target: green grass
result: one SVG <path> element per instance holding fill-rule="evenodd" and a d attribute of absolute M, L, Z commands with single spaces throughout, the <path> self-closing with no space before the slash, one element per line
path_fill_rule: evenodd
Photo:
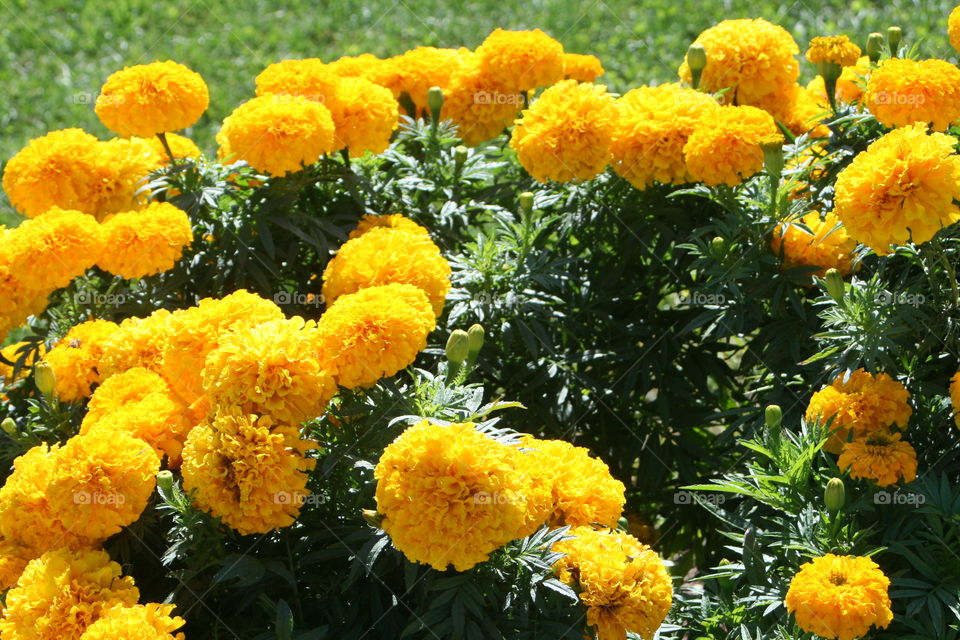
<path fill-rule="evenodd" d="M 644 83 L 671 81 L 689 43 L 704 29 L 727 17 L 763 17 L 787 27 L 802 46 L 814 35 L 843 32 L 863 44 L 868 33 L 896 23 L 902 25 L 908 41 L 922 40 L 924 54 L 954 57 L 946 38 L 946 16 L 954 4 L 945 0 L 885 2 L 822 0 L 496 0 L 399 0 L 307 2 L 252 0 L 197 0 L 186 3 L 169 3 L 156 0 L 112 0 L 106 3 L 83 0 L 0 0 L 0 17 L 6 26 L 0 45 L 0 84 L 4 89 L 5 108 L 0 113 L 0 158 L 7 159 L 29 140 L 53 129 L 78 126 L 104 138 L 111 134 L 98 122 L 90 103 L 109 74 L 122 66 L 172 58 L 202 73 L 211 89 L 211 107 L 190 133 L 204 149 L 213 150 L 213 137 L 223 117 L 253 92 L 253 78 L 267 64 L 284 58 L 316 56 L 326 60 L 367 51 L 386 57 L 418 45 L 475 47 L 492 28 L 541 28 L 562 41 L 568 51 L 599 55 L 608 71 L 604 80 L 618 92 Z M 0 223 L 14 219 L 5 200 L 0 203 Z M 805 62 L 805 79 L 814 72 Z"/>

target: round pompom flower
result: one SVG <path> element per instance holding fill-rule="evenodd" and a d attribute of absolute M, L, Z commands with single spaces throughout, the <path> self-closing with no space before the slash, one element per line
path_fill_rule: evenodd
<path fill-rule="evenodd" d="M 600 525 L 614 528 L 622 514 L 625 503 L 625 485 L 611 476 L 608 466 L 603 461 L 590 457 L 588 450 L 561 440 L 540 440 L 527 435 L 521 443 L 530 473 L 536 482 L 542 483 L 551 492 L 552 500 L 547 522 L 550 527 Z"/>
<path fill-rule="evenodd" d="M 114 607 L 129 607 L 135 605 L 140 597 L 131 577 L 121 577 L 121 567 L 102 550 L 73 551 L 58 549 L 46 553 L 29 563 L 18 580 L 17 586 L 10 590 L 6 597 L 6 605 L 0 623 L 0 636 L 5 640 L 79 640 L 88 626 L 94 623 Z"/>
<path fill-rule="evenodd" d="M 235 160 L 244 160 L 256 170 L 275 176 L 281 176 L 301 170 L 304 166 L 317 162 L 322 155 L 335 150 L 334 125 L 330 112 L 324 105 L 301 96 L 288 96 L 269 94 L 254 98 L 237 107 L 224 121 L 216 140 L 233 155 Z"/>
<path fill-rule="evenodd" d="M 589 180 L 603 171 L 612 159 L 610 150 L 616 116 L 613 99 L 602 85 L 580 84 L 573 80 L 564 80 L 546 90 L 532 106 L 524 111 L 513 132 L 509 146 L 517 152 L 519 161 L 532 177 L 541 182 L 553 181 Z"/>
<path fill-rule="evenodd" d="M 763 169 L 764 156 L 760 144 L 764 139 L 779 133 L 774 120 L 770 114 L 758 108 L 747 106 L 733 107 L 728 106 L 706 112 L 700 124 L 689 137 L 684 149 L 689 176 L 712 187 L 723 183 L 733 187 Z"/>
<path fill-rule="evenodd" d="M 704 46 L 707 54 L 707 64 L 703 72 L 698 89 L 714 93 L 729 88 L 729 104 L 750 105 L 795 83 L 799 76 L 799 66 L 795 56 L 800 53 L 798 45 L 786 30 L 763 19 L 735 19 L 724 21 L 702 32 L 693 43 Z M 685 60 L 678 69 L 681 77 L 687 84 L 693 80 L 689 66 Z"/>
<path fill-rule="evenodd" d="M 450 77 L 471 54 L 467 49 L 453 49 L 422 46 L 408 51 L 387 61 L 390 66 L 391 73 L 386 86 L 392 90 L 394 97 L 399 98 L 401 94 L 406 93 L 414 104 L 417 117 L 429 115 L 428 92 L 430 88 L 435 86 L 443 88 L 449 85 Z"/>
<path fill-rule="evenodd" d="M 564 77 L 564 57 L 562 44 L 539 29 L 524 31 L 511 31 L 497 28 L 486 38 L 476 50 L 482 72 L 499 84 L 511 90 L 524 91 L 552 85 Z"/>
<path fill-rule="evenodd" d="M 86 629 L 79 640 L 117 640 L 121 638 L 125 640 L 184 640 L 184 634 L 172 634 L 186 622 L 180 617 L 172 616 L 174 605 L 150 603 L 145 605 L 117 606 L 108 610 L 95 622 Z"/>
<path fill-rule="evenodd" d="M 92 385 L 99 384 L 102 380 L 98 367 L 103 355 L 105 341 L 118 329 L 118 325 L 110 321 L 95 319 L 76 325 L 58 342 L 52 347 L 45 357 L 45 361 L 52 367 L 56 377 L 56 392 L 59 399 L 69 402 L 74 402 L 90 396 Z"/>
<path fill-rule="evenodd" d="M 395 283 L 415 285 L 426 293 L 437 316 L 441 315 L 450 284 L 451 268 L 435 243 L 427 235 L 410 233 L 396 228 L 377 228 L 368 231 L 360 236 L 343 244 L 333 259 L 329 261 L 323 275 L 323 295 L 328 304 L 332 304 L 338 297 L 369 287 Z"/>
<path fill-rule="evenodd" d="M 864 478 L 874 480 L 877 487 L 885 487 L 896 483 L 902 479 L 905 484 L 916 479 L 917 464 L 916 451 L 908 442 L 901 440 L 901 434 L 881 429 L 851 442 L 846 442 L 838 461 L 838 468 L 842 471 L 849 469 L 851 478 L 856 479 Z"/>
<path fill-rule="evenodd" d="M 888 127 L 901 127 L 920 122 L 929 125 L 936 131 L 944 131 L 952 124 L 960 120 L 960 69 L 946 60 L 932 59 L 918 61 L 901 58 L 891 58 L 884 61 L 870 74 L 864 98 L 864 104 L 880 123 Z"/>
<path fill-rule="evenodd" d="M 164 309 L 158 309 L 146 318 L 132 317 L 124 319 L 117 330 L 104 341 L 102 359 L 97 367 L 103 379 L 136 367 L 142 367 L 159 373 L 162 369 L 163 353 L 169 337 L 171 312 Z"/>
<path fill-rule="evenodd" d="M 656 182 L 664 184 L 684 184 L 693 180 L 688 171 L 683 151 L 689 137 L 707 112 L 720 108 L 717 102 L 706 94 L 690 89 L 684 89 L 675 84 L 653 87 L 643 87 L 632 90 L 616 101 L 617 115 L 614 121 L 611 149 L 614 169 L 637 189 L 644 189 Z"/>
<path fill-rule="evenodd" d="M 794 84 L 777 93 L 771 94 L 754 105 L 763 109 L 769 113 L 795 135 L 807 134 L 811 137 L 827 138 L 830 134 L 829 128 L 822 122 L 830 115 L 827 107 L 820 104 L 818 96 L 805 87 Z"/>
<path fill-rule="evenodd" d="M 951 379 L 949 388 L 953 410 L 953 416 L 956 424 L 960 428 L 960 370 Z"/>
<path fill-rule="evenodd" d="M 122 431 L 94 431 L 88 434 L 71 437 L 56 455 L 57 467 L 51 479 L 47 492 L 51 511 L 59 517 L 72 532 L 91 540 L 104 540 L 137 520 L 145 508 L 155 486 L 155 478 L 160 466 L 160 458 L 149 444 Z"/>
<path fill-rule="evenodd" d="M 886 628 L 893 619 L 888 592 L 890 581 L 872 559 L 864 557 L 827 554 L 802 565 L 799 572 L 793 577 L 785 599 L 787 611 L 794 614 L 798 626 L 804 630 L 825 638 L 840 640 L 853 640 L 867 635 L 871 627 Z"/>
<path fill-rule="evenodd" d="M 950 44 L 955 50 L 960 51 L 960 6 L 956 6 L 950 13 L 948 19 L 948 32 Z"/>
<path fill-rule="evenodd" d="M 393 543 L 410 561 L 428 564 L 440 572 L 452 565 L 458 571 L 465 571 L 486 560 L 490 553 L 514 539 L 527 535 L 531 531 L 527 510 L 531 481 L 522 471 L 521 452 L 480 433 L 469 423 L 440 426 L 425 420 L 410 427 L 385 449 L 374 472 L 377 483 L 376 497 L 378 513 L 383 516 L 382 527 L 390 536 Z"/>
<path fill-rule="evenodd" d="M 605 72 L 601 62 L 596 56 L 570 53 L 564 53 L 563 58 L 564 78 L 576 80 L 578 82 L 583 82 L 592 83 Z"/>
<path fill-rule="evenodd" d="M 928 241 L 941 229 L 960 220 L 960 210 L 955 203 L 960 197 L 960 157 L 955 152 L 956 138 L 946 134 L 935 133 L 928 135 L 925 127 L 919 123 L 890 132 L 872 143 L 839 173 L 836 182 L 835 212 L 852 237 L 882 255 L 890 253 L 890 246 L 910 242 L 918 244 Z"/>
<path fill-rule="evenodd" d="M 319 59 L 315 58 L 286 60 L 271 64 L 255 78 L 257 97 L 272 94 L 280 96 L 300 96 L 315 102 L 326 103 L 331 99 L 340 80 L 339 76 Z"/>
<path fill-rule="evenodd" d="M 552 550 L 566 554 L 554 565 L 554 570 L 562 581 L 578 590 L 580 600 L 587 608 L 587 624 L 597 632 L 599 638 L 606 640 L 625 638 L 628 632 L 636 633 L 646 640 L 651 640 L 671 609 L 673 593 L 671 579 L 661 558 L 649 547 L 628 534 L 609 529 L 597 530 L 581 525 L 568 531 L 573 538 L 556 543 Z"/>
<path fill-rule="evenodd" d="M 181 257 L 184 249 L 192 242 L 193 234 L 189 219 L 185 212 L 174 205 L 164 202 L 153 202 L 143 210 L 120 213 L 110 216 L 102 226 L 104 249 L 98 260 L 98 266 L 111 273 L 128 279 L 145 277 L 172 269 L 177 260 Z"/>
<path fill-rule="evenodd" d="M 841 374 L 830 385 L 813 394 L 805 414 L 806 421 L 811 423 L 819 421 L 822 426 L 830 422 L 829 430 L 833 433 L 823 449 L 835 454 L 840 453 L 843 445 L 852 435 L 854 439 L 862 438 L 875 432 L 895 426 L 903 431 L 907 426 L 913 411 L 908 402 L 910 394 L 902 384 L 885 373 L 874 375 L 859 368 L 847 377 Z"/>
<path fill-rule="evenodd" d="M 443 117 L 454 122 L 458 128 L 458 134 L 465 144 L 475 146 L 495 138 L 511 125 L 524 102 L 523 94 L 502 84 L 495 78 L 483 72 L 477 59 L 473 56 L 467 59 L 458 70 L 451 75 L 449 86 L 444 88 Z"/>
<path fill-rule="evenodd" d="M 429 233 L 427 229 L 401 214 L 375 215 L 368 214 L 363 216 L 357 226 L 348 236 L 348 240 L 356 239 L 374 228 L 389 228 L 429 237 Z"/>
<path fill-rule="evenodd" d="M 838 36 L 826 36 L 814 37 L 810 42 L 805 56 L 808 61 L 814 64 L 825 63 L 833 64 L 842 67 L 852 66 L 856 64 L 861 54 L 861 49 L 845 35 Z"/>
<path fill-rule="evenodd" d="M 108 128 L 125 137 L 136 136 L 148 138 L 160 133 L 177 131 L 193 126 L 208 107 L 209 97 L 207 86 L 200 75 L 181 64 L 169 61 L 127 67 L 110 75 L 102 88 L 95 105 L 95 110 L 102 123 Z"/>
<path fill-rule="evenodd" d="M 857 245 L 848 235 L 834 214 L 828 212 L 822 220 L 818 212 L 812 212 L 805 215 L 797 221 L 783 224 L 775 229 L 771 241 L 772 250 L 778 254 L 783 253 L 783 269 L 790 269 L 803 266 L 818 268 L 810 274 L 822 276 L 828 268 L 836 268 L 844 277 L 852 272 L 853 252 Z"/>
<path fill-rule="evenodd" d="M 220 336 L 217 347 L 207 355 L 203 371 L 203 387 L 213 405 L 240 407 L 244 412 L 269 415 L 281 424 L 296 425 L 321 415 L 330 399 L 337 391 L 336 383 L 331 375 L 321 367 L 316 354 L 316 328 L 314 323 L 305 323 L 302 318 L 276 320 L 253 326 L 241 325 Z"/>
<path fill-rule="evenodd" d="M 318 322 L 318 338 L 317 348 L 322 368 L 332 373 L 340 386 L 351 389 L 371 386 L 382 378 L 391 376 L 413 363 L 419 353 L 426 348 L 426 337 L 435 327 L 435 313 L 426 294 L 418 287 L 406 284 L 390 284 L 365 288 L 340 297 L 327 309 Z"/>
<path fill-rule="evenodd" d="M 316 461 L 305 456 L 308 450 L 316 448 L 316 443 L 300 439 L 298 431 L 292 426 L 278 425 L 269 417 L 243 413 L 235 408 L 220 407 L 209 421 L 191 430 L 184 448 L 182 469 L 184 489 L 195 492 L 196 505 L 243 535 L 264 533 L 291 525 L 298 515 L 308 493 L 306 489 L 308 474 L 314 467 Z"/>
<path fill-rule="evenodd" d="M 358 157 L 369 151 L 374 154 L 380 154 L 388 148 L 393 131 L 397 128 L 399 106 L 389 89 L 375 84 L 363 78 L 349 77 L 340 79 L 332 96 L 326 104 L 330 111 L 335 128 L 335 146 L 339 149 L 347 149 L 351 157 Z"/>

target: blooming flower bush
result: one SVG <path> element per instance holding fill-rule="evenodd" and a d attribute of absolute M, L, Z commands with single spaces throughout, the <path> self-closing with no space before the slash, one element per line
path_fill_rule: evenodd
<path fill-rule="evenodd" d="M 129 66 L 106 78 L 94 112 L 119 137 L 103 141 L 77 128 L 53 131 L 28 143 L 4 166 L 3 187 L 23 221 L 0 232 L 0 640 L 131 638 L 709 638 L 960 638 L 960 331 L 957 67 L 952 60 L 921 59 L 923 43 L 904 43 L 898 27 L 858 43 L 846 35 L 817 35 L 803 51 L 786 26 L 739 18 L 704 30 L 681 57 L 676 82 L 658 86 L 609 87 L 599 58 L 569 51 L 543 30 L 495 30 L 475 50 L 420 46 L 384 60 L 371 55 L 277 61 L 252 80 L 256 90 L 240 105 L 213 105 L 203 77 L 173 60 Z M 213 109 L 223 121 L 213 150 L 189 139 L 190 127 Z M 957 42 L 957 11 L 944 18 L 943 39 Z"/>

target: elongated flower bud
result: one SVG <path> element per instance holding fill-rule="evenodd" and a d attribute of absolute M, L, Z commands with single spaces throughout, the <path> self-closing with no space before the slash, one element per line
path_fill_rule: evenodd
<path fill-rule="evenodd" d="M 782 420 L 782 411 L 779 405 L 768 405 L 765 410 L 765 423 L 767 427 L 773 428 L 780 427 Z"/>
<path fill-rule="evenodd" d="M 474 360 L 484 344 L 485 331 L 482 325 L 478 324 L 474 324 L 468 329 L 469 345 L 469 356 L 470 360 Z"/>
<path fill-rule="evenodd" d="M 898 26 L 890 26 L 887 31 L 887 37 L 891 56 L 896 57 L 902 40 L 902 29 Z"/>
<path fill-rule="evenodd" d="M 457 365 L 461 364 L 468 358 L 470 350 L 470 339 L 468 333 L 458 328 L 451 333 L 446 344 L 446 355 L 451 364 Z"/>
<path fill-rule="evenodd" d="M 41 361 L 34 366 L 34 377 L 37 388 L 47 397 L 53 397 L 56 389 L 56 376 L 52 367 L 46 361 Z"/>
<path fill-rule="evenodd" d="M 521 210 L 524 214 L 528 214 L 532 212 L 533 208 L 534 200 L 534 195 L 530 192 L 523 192 L 518 195 L 518 202 L 520 206 Z"/>
<path fill-rule="evenodd" d="M 431 116 L 433 122 L 439 122 L 440 118 L 440 114 L 444 101 L 443 90 L 439 87 L 434 86 L 428 90 L 427 101 Z"/>
<path fill-rule="evenodd" d="M 381 528 L 383 516 L 374 510 L 368 509 L 362 509 L 361 514 L 365 521 L 371 526 L 375 528 Z"/>
<path fill-rule="evenodd" d="M 824 493 L 824 503 L 826 508 L 829 513 L 834 514 L 838 513 L 843 507 L 845 503 L 845 486 L 843 480 L 839 478 L 831 478 L 827 484 Z"/>
<path fill-rule="evenodd" d="M 12 436 L 17 433 L 17 427 L 15 422 L 12 418 L 8 417 L 3 419 L 0 423 L 0 427 L 3 431 Z"/>
<path fill-rule="evenodd" d="M 884 37 L 881 33 L 875 32 L 868 36 L 866 47 L 866 53 L 871 63 L 876 64 L 879 62 L 882 52 L 884 41 Z"/>
<path fill-rule="evenodd" d="M 171 494 L 173 486 L 173 474 L 168 470 L 162 470 L 157 474 L 156 479 L 158 489 L 161 495 L 165 497 Z"/>
<path fill-rule="evenodd" d="M 843 277 L 836 268 L 831 268 L 826 271 L 824 279 L 826 289 L 828 294 L 834 301 L 839 302 L 843 299 L 845 291 Z"/>
<path fill-rule="evenodd" d="M 464 145 L 459 145 L 454 148 L 453 158 L 456 165 L 461 166 L 466 161 L 468 154 L 468 150 Z"/>
<path fill-rule="evenodd" d="M 692 85 L 695 90 L 698 87 L 702 73 L 707 64 L 707 54 L 705 48 L 699 44 L 692 44 L 688 49 L 686 56 L 686 60 L 691 71 L 692 81 Z"/>

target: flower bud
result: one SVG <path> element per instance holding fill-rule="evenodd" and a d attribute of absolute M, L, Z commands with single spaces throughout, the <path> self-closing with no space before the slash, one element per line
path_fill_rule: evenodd
<path fill-rule="evenodd" d="M 887 37 L 891 56 L 896 57 L 898 52 L 899 46 L 902 40 L 902 29 L 898 26 L 890 26 L 887 31 Z"/>
<path fill-rule="evenodd" d="M 534 195 L 530 192 L 523 192 L 518 195 L 518 200 L 521 210 L 524 214 L 528 214 L 532 212 L 534 203 Z"/>
<path fill-rule="evenodd" d="M 827 484 L 824 493 L 824 503 L 826 508 L 829 513 L 834 514 L 838 513 L 843 507 L 845 503 L 845 486 L 843 480 L 839 478 L 831 478 Z"/>
<path fill-rule="evenodd" d="M 453 156 L 455 164 L 459 166 L 463 164 L 466 160 L 468 155 L 468 150 L 464 145 L 459 145 L 453 149 Z"/>
<path fill-rule="evenodd" d="M 688 49 L 686 56 L 686 60 L 691 72 L 693 88 L 697 88 L 699 84 L 702 73 L 707 64 L 707 54 L 705 49 L 702 45 L 694 43 Z"/>
<path fill-rule="evenodd" d="M 779 405 L 768 405 L 765 409 L 765 425 L 770 428 L 775 428 L 780 426 L 782 421 L 782 411 Z"/>
<path fill-rule="evenodd" d="M 871 63 L 876 64 L 879 62 L 882 52 L 884 41 L 884 37 L 881 33 L 873 32 L 868 37 L 866 47 L 866 53 Z"/>
<path fill-rule="evenodd" d="M 168 470 L 161 470 L 156 476 L 157 487 L 161 495 L 165 497 L 172 492 L 174 478 L 172 473 Z"/>
<path fill-rule="evenodd" d="M 16 435 L 17 431 L 17 426 L 14 420 L 9 417 L 5 417 L 0 424 L 0 428 L 5 432 L 11 436 Z"/>
<path fill-rule="evenodd" d="M 770 176 L 777 178 L 781 177 L 784 166 L 784 159 L 783 146 L 787 140 L 781 135 L 777 134 L 765 137 L 760 143 L 764 156 L 764 164 L 767 171 Z"/>
<path fill-rule="evenodd" d="M 47 397 L 53 397 L 56 389 L 56 375 L 51 365 L 45 361 L 41 361 L 34 365 L 34 377 L 37 388 Z"/>
<path fill-rule="evenodd" d="M 375 510 L 367 509 L 361 510 L 361 514 L 365 521 L 371 526 L 380 529 L 384 517 Z"/>
<path fill-rule="evenodd" d="M 481 349 L 484 342 L 485 332 L 483 326 L 479 324 L 473 324 L 467 331 L 469 339 L 469 356 L 471 360 L 474 360 Z"/>
<path fill-rule="evenodd" d="M 718 236 L 711 239 L 711 248 L 716 255 L 721 257 L 724 253 L 726 248 L 726 240 L 722 237 Z"/>
<path fill-rule="evenodd" d="M 454 364 L 458 365 L 464 362 L 469 355 L 470 349 L 470 339 L 468 333 L 458 328 L 451 333 L 446 344 L 446 354 L 449 361 Z"/>
<path fill-rule="evenodd" d="M 835 302 L 839 302 L 843 299 L 845 291 L 843 278 L 839 271 L 835 268 L 831 268 L 826 271 L 824 278 L 824 283 L 828 294 Z"/>
<path fill-rule="evenodd" d="M 439 87 L 435 86 L 428 89 L 427 100 L 428 105 L 431 115 L 432 121 L 436 122 L 440 122 L 440 114 L 444 101 L 443 90 Z"/>

